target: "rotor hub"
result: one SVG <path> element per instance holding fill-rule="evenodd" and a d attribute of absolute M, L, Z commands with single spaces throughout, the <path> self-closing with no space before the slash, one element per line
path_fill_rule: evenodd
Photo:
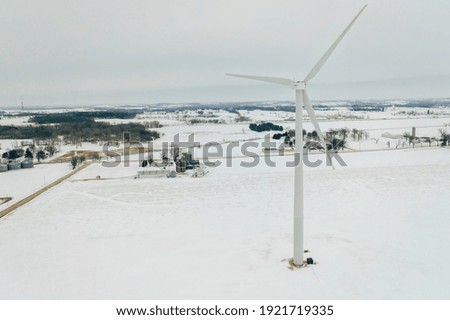
<path fill-rule="evenodd" d="M 298 90 L 305 90 L 306 88 L 306 83 L 302 81 L 295 81 L 292 85 L 293 89 Z"/>

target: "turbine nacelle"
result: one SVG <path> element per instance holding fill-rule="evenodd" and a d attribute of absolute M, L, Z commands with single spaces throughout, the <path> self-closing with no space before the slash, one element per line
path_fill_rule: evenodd
<path fill-rule="evenodd" d="M 296 81 L 294 80 L 291 86 L 292 89 L 297 90 L 305 90 L 306 88 L 306 82 L 302 81 Z"/>

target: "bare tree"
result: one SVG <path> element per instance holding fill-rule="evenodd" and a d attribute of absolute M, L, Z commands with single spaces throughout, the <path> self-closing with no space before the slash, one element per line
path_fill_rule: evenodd
<path fill-rule="evenodd" d="M 341 139 L 345 141 L 347 138 L 350 132 L 351 131 L 347 128 L 346 127 L 338 129 L 339 138 L 340 136 L 341 138 Z"/>
<path fill-rule="evenodd" d="M 355 128 L 354 127 L 351 131 L 351 136 L 354 141 L 356 141 L 358 132 L 359 131 Z"/>

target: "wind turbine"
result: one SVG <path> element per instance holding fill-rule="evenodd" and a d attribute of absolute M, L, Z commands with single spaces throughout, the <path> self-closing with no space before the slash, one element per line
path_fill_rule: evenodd
<path fill-rule="evenodd" d="M 353 19 L 331 46 L 323 55 L 306 76 L 303 81 L 297 81 L 284 78 L 234 74 L 226 74 L 226 75 L 267 82 L 289 86 L 296 92 L 296 106 L 295 155 L 297 161 L 295 167 L 294 200 L 294 259 L 293 261 L 295 265 L 300 266 L 304 264 L 303 255 L 303 197 L 304 193 L 303 188 L 303 130 L 302 111 L 304 106 L 317 133 L 327 155 L 327 146 L 325 142 L 324 137 L 317 120 L 308 95 L 306 91 L 306 86 L 318 73 L 343 38 L 367 6 L 366 4 Z"/>

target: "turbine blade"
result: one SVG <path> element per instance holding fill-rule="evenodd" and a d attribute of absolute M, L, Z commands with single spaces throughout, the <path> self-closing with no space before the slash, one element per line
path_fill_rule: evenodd
<path fill-rule="evenodd" d="M 311 102 L 307 93 L 305 89 L 303 92 L 303 103 L 311 121 L 318 135 L 322 145 L 324 147 L 325 153 L 327 157 L 330 161 L 332 165 L 333 169 L 335 169 L 328 152 L 327 146 L 322 132 L 314 112 Z"/>
<path fill-rule="evenodd" d="M 353 19 L 343 32 L 341 34 L 324 54 L 316 64 L 305 78 L 304 81 L 305 83 L 308 82 L 314 78 L 328 59 L 331 55 L 340 42 L 357 19 L 361 14 L 367 6 L 367 3 Z"/>
<path fill-rule="evenodd" d="M 303 101 L 305 108 L 314 127 L 318 135 L 322 145 L 325 149 L 326 151 L 326 145 L 323 134 L 320 127 L 314 112 L 311 102 L 307 93 L 305 89 L 303 92 Z"/>
<path fill-rule="evenodd" d="M 230 76 L 244 78 L 254 80 L 267 82 L 284 85 L 291 86 L 294 82 L 291 80 L 286 78 L 272 77 L 258 76 L 248 75 L 232 74 L 228 74 L 228 73 L 225 75 Z"/>

